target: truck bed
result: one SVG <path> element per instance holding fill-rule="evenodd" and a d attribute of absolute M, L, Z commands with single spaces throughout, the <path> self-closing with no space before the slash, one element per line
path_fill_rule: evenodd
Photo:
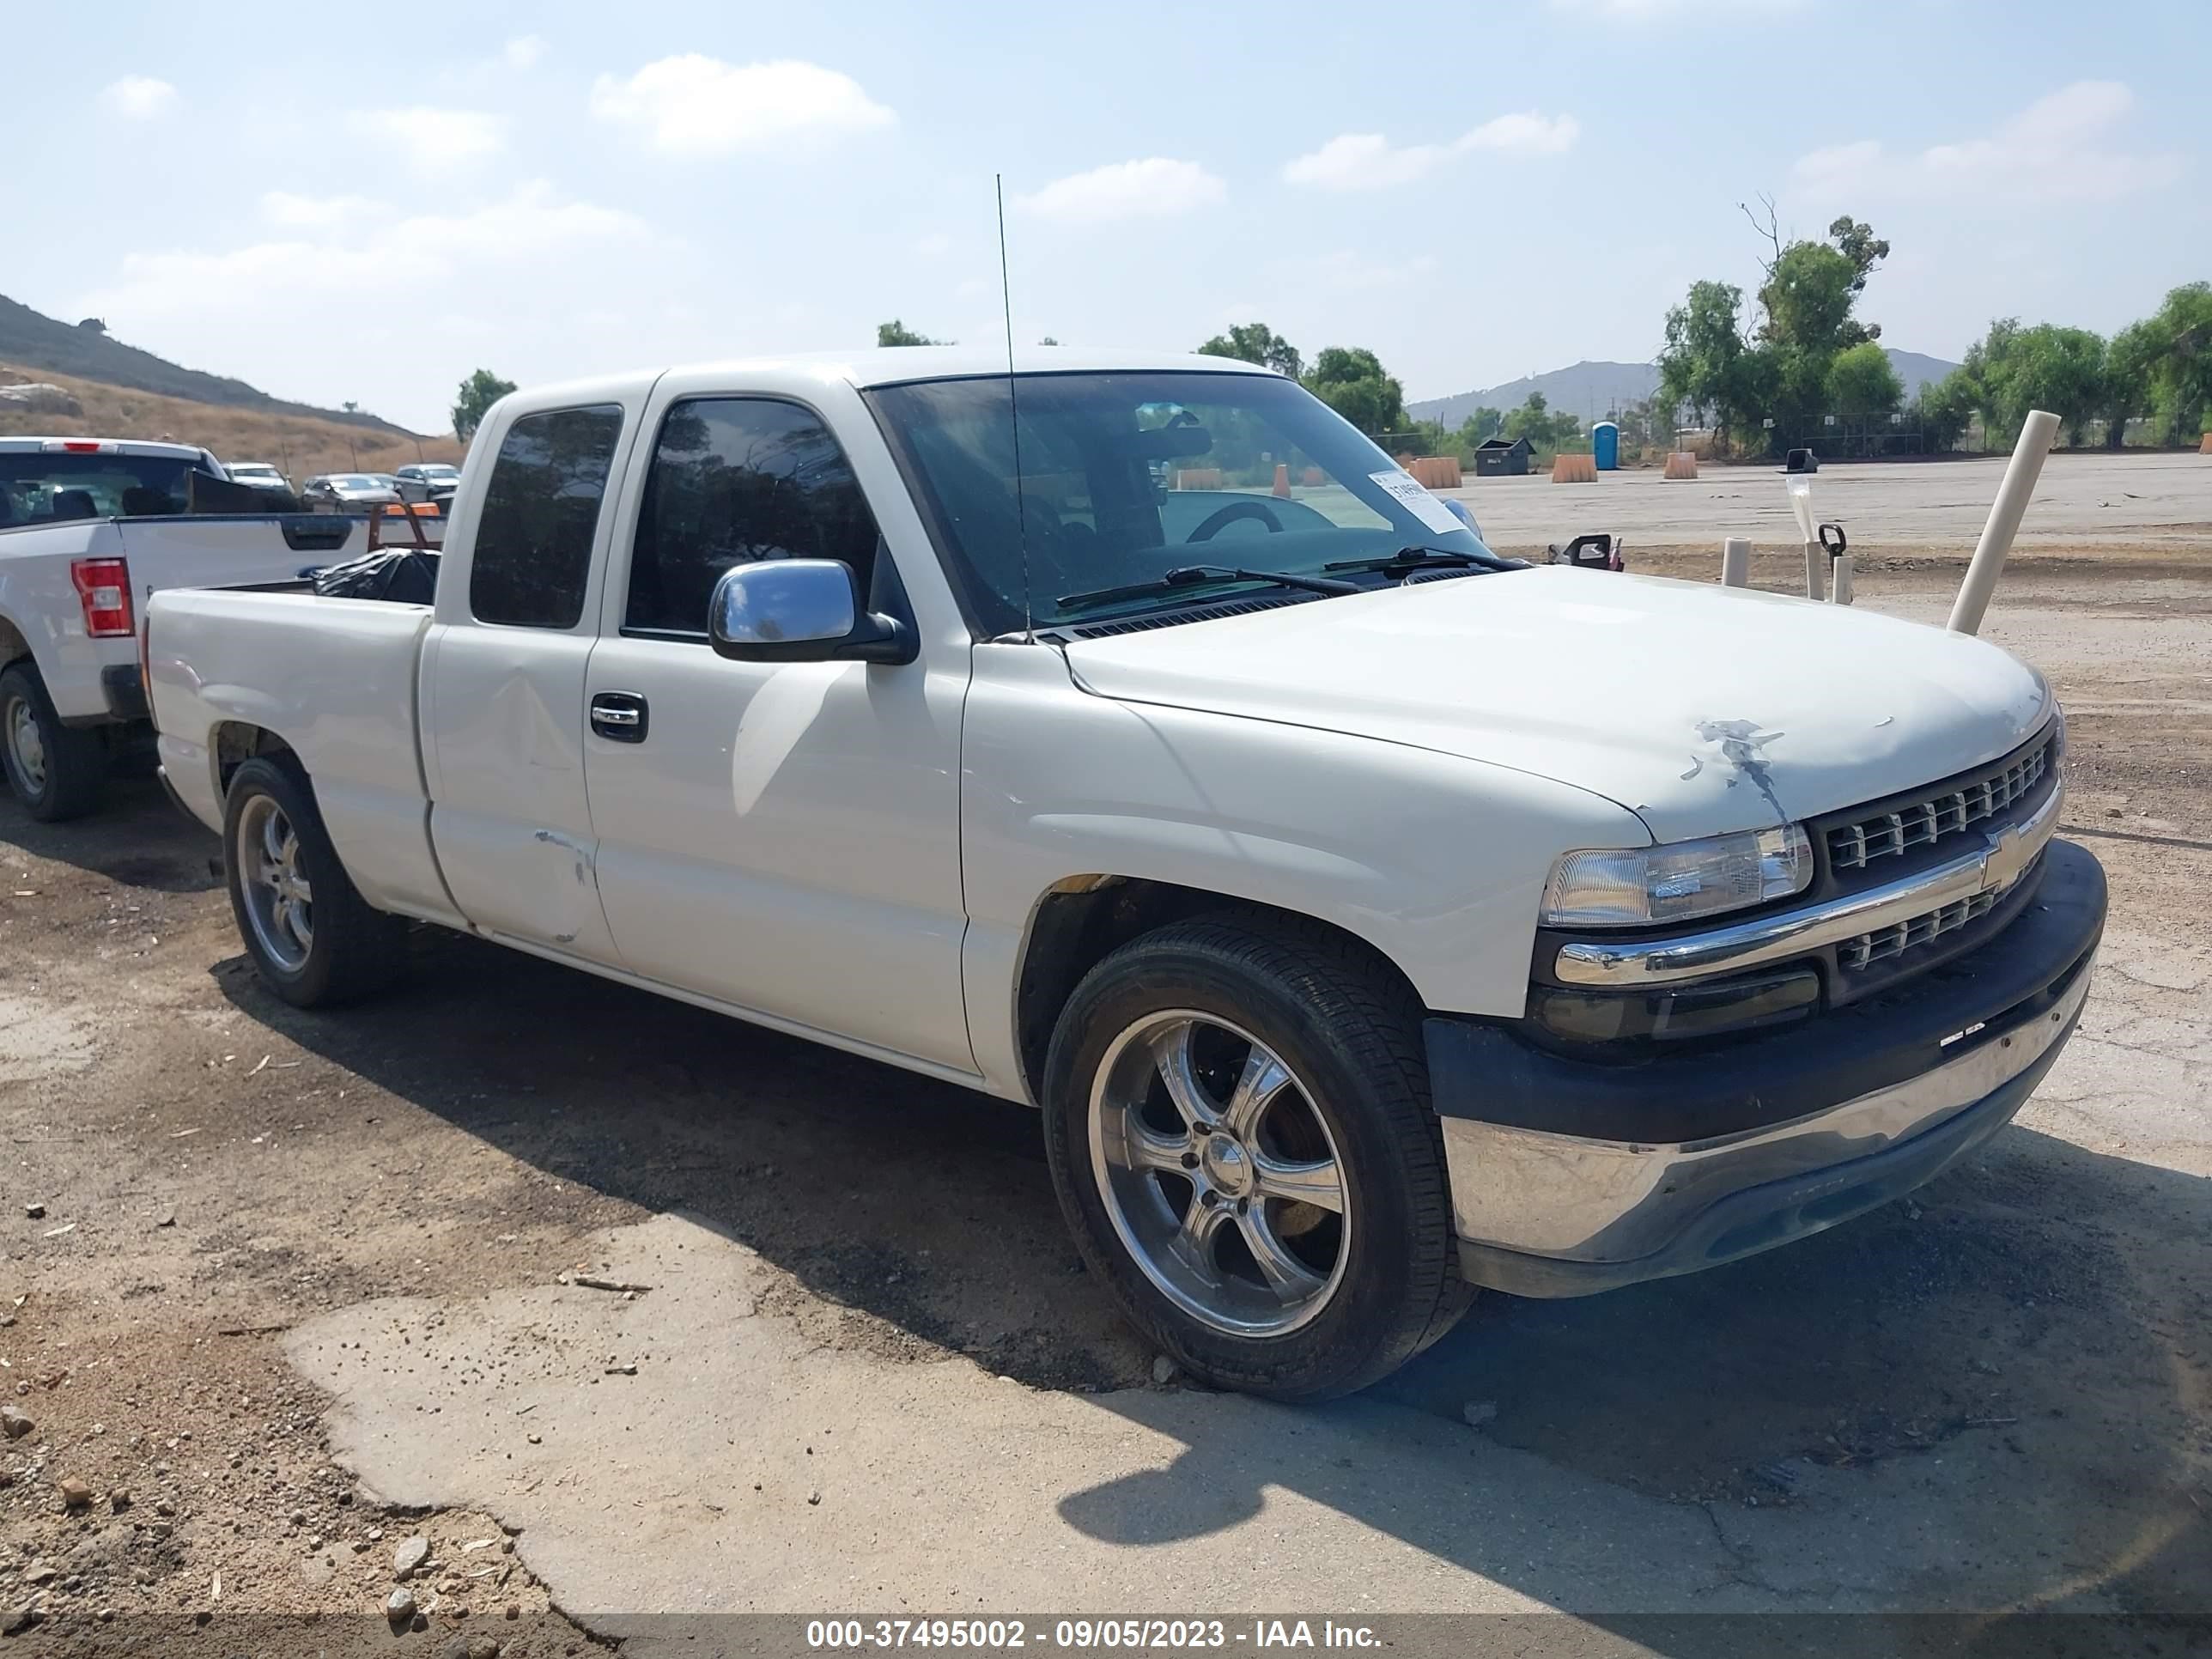
<path fill-rule="evenodd" d="M 222 827 L 224 768 L 241 757 L 222 740 L 229 723 L 284 732 L 316 783 L 318 803 L 334 843 L 356 884 L 372 904 L 417 915 L 441 913 L 443 891 L 428 835 L 428 794 L 418 744 L 419 662 L 434 617 L 429 606 L 285 592 L 187 589 L 159 593 L 149 609 L 149 689 L 165 775 L 185 807 L 218 833 Z"/>

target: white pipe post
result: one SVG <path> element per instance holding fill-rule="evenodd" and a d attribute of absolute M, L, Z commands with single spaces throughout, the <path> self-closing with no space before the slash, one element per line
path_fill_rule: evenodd
<path fill-rule="evenodd" d="M 1977 635 L 2019 526 L 2058 428 L 2058 417 L 2050 411 L 2030 410 L 1956 599 L 1948 625 L 1950 631 Z"/>
<path fill-rule="evenodd" d="M 1748 586 L 1749 563 L 1751 544 L 1747 538 L 1729 537 L 1723 540 L 1721 581 L 1723 586 L 1743 588 Z"/>
<path fill-rule="evenodd" d="M 1787 477 L 1785 486 L 1789 501 L 1800 529 L 1805 560 L 1806 597 L 1817 602 L 1825 597 L 1824 566 L 1826 554 L 1820 544 L 1811 504 L 1809 478 L 1801 474 Z"/>

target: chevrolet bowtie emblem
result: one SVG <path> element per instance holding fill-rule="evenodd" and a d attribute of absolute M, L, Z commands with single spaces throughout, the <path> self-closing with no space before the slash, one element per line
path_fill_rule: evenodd
<path fill-rule="evenodd" d="M 1983 862 L 1982 890 L 1996 891 L 2008 888 L 2022 874 L 2038 849 L 2027 842 L 2016 826 L 2008 826 L 1990 838 Z"/>

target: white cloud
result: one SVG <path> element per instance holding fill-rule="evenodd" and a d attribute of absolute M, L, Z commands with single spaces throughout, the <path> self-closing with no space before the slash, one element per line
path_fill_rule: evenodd
<path fill-rule="evenodd" d="M 941 258 L 949 252 L 951 246 L 951 238 L 945 233 L 938 232 L 927 234 L 916 243 L 916 252 L 923 257 L 933 258 Z"/>
<path fill-rule="evenodd" d="M 1096 223 L 1139 216 L 1160 216 L 1183 213 L 1222 202 L 1227 195 L 1224 181 L 1194 161 L 1153 157 L 1109 164 L 1053 181 L 1036 191 L 1016 198 L 1017 207 L 1042 217 L 1070 223 Z"/>
<path fill-rule="evenodd" d="M 895 112 L 872 100 L 856 81 L 839 71 L 811 63 L 785 60 L 735 65 L 696 52 L 648 63 L 626 79 L 602 74 L 595 82 L 590 97 L 591 112 L 599 118 L 641 132 L 654 149 L 681 155 L 722 155 L 770 147 L 795 137 L 869 131 L 894 123 Z"/>
<path fill-rule="evenodd" d="M 511 38 L 506 42 L 502 51 L 502 58 L 507 67 L 517 71 L 526 70 L 540 61 L 548 49 L 548 45 L 543 37 L 534 34 L 525 34 Z"/>
<path fill-rule="evenodd" d="M 1571 149 L 1579 137 L 1579 124 L 1571 115 L 1549 116 L 1530 112 L 1498 116 L 1448 143 L 1393 146 L 1382 133 L 1340 134 L 1314 152 L 1295 158 L 1283 167 L 1283 177 L 1289 182 L 1340 191 L 1386 188 L 1409 183 L 1430 174 L 1459 155 L 1476 150 L 1534 155 L 1555 155 Z"/>
<path fill-rule="evenodd" d="M 354 194 L 318 198 L 283 191 L 269 191 L 261 198 L 262 216 L 275 226 L 296 228 L 330 228 L 367 221 L 393 211 L 386 204 Z"/>
<path fill-rule="evenodd" d="M 2123 82 L 2086 81 L 2070 84 L 2031 104 L 1986 136 L 1905 153 L 1892 153 L 1880 140 L 1863 139 L 1815 149 L 1799 159 L 1792 170 L 1792 192 L 1825 203 L 1894 196 L 1963 199 L 2104 200 L 2172 183 L 2182 173 L 2182 160 L 2171 153 L 2134 153 L 2111 147 L 2111 131 L 2133 110 L 2134 94 Z"/>
<path fill-rule="evenodd" d="M 433 292 L 491 269 L 517 264 L 588 245 L 642 240 L 649 234 L 641 222 L 625 211 L 562 197 L 541 179 L 520 185 L 504 198 L 466 212 L 421 214 L 395 219 L 361 197 L 309 198 L 276 191 L 263 198 L 264 214 L 295 234 L 219 252 L 176 250 L 127 254 L 117 280 L 86 296 L 88 314 L 142 319 L 222 313 L 249 314 L 271 305 L 295 314 L 320 298 L 366 294 Z M 404 260 L 374 257 L 393 247 L 408 250 Z"/>
<path fill-rule="evenodd" d="M 109 83 L 100 94 L 100 104 L 106 112 L 132 120 L 151 120 L 173 111 L 182 101 L 175 87 L 158 78 L 131 74 Z"/>
<path fill-rule="evenodd" d="M 348 128 L 357 135 L 396 146 L 409 167 L 422 173 L 438 173 L 477 161 L 500 151 L 505 145 L 505 124 L 501 118 L 487 112 L 419 106 L 354 112 L 347 118 Z"/>

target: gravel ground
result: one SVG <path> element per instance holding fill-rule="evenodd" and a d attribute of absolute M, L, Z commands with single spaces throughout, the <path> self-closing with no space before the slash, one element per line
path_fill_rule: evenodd
<path fill-rule="evenodd" d="M 1086 1283 L 1060 1226 L 1028 1113 L 455 937 L 424 935 L 409 986 L 349 1015 L 301 1015 L 262 994 L 242 959 L 204 836 L 134 778 L 96 820 L 48 829 L 0 799 L 0 1119 L 17 1158 L 0 1218 L 0 1397 L 31 1425 L 0 1450 L 0 1623 L 37 1613 L 21 1650 L 567 1652 L 623 1637 L 627 1652 L 701 1651 L 629 1618 L 659 1609 L 917 1606 L 956 1581 L 992 1608 L 1157 1609 L 1164 1595 L 1226 1607 L 1326 1593 L 1394 1608 L 1563 1607 L 1599 1630 L 1616 1613 L 1688 1606 L 2075 1609 L 2151 1618 L 2212 1615 L 2212 937 L 2201 898 L 2212 869 L 2212 580 L 2171 562 L 2149 575 L 2128 561 L 2024 566 L 2003 589 L 1989 631 L 2051 672 L 2074 714 L 2072 826 L 2107 862 L 2116 907 L 2084 1030 L 2014 1129 L 1914 1202 L 1720 1272 L 1567 1304 L 1486 1298 L 1461 1331 L 1364 1401 L 1304 1416 L 1151 1383 L 1151 1361 Z M 1954 574 L 1870 568 L 1867 604 L 1940 616 Z M 419 1534 L 434 1563 L 407 1582 L 426 1632 L 386 1624 L 395 1547 Z M 641 1264 L 671 1278 L 635 1300 L 574 1282 Z M 910 1443 L 914 1479 L 864 1480 L 831 1428 L 883 1467 Z M 664 1248 L 673 1216 L 710 1267 L 682 1279 Z M 318 1617 L 313 1644 L 256 1623 Z M 1461 1420 L 1470 1401 L 1497 1407 L 1479 1434 Z"/>

